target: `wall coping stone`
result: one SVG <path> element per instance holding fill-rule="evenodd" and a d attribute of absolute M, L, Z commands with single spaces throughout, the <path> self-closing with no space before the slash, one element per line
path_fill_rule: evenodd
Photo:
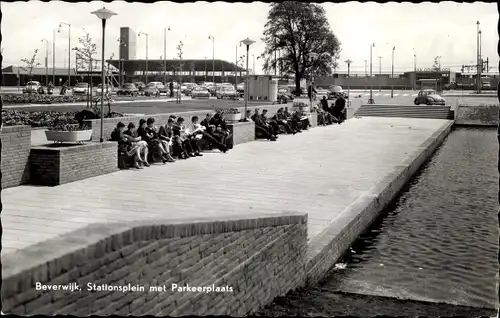
<path fill-rule="evenodd" d="M 298 224 L 307 224 L 307 213 L 301 213 L 284 211 L 276 214 L 262 213 L 256 213 L 249 215 L 217 216 L 204 218 L 191 218 L 160 220 L 149 220 L 128 222 L 96 223 L 52 239 L 35 244 L 16 252 L 2 256 L 3 274 L 4 280 L 20 275 L 25 272 L 39 269 L 48 263 L 60 262 L 62 258 L 71 257 L 70 264 L 74 260 L 70 255 L 75 252 L 80 253 L 85 257 L 89 252 L 95 256 L 92 246 L 100 244 L 106 244 L 115 241 L 127 241 L 123 243 L 145 240 L 154 240 L 197 235 L 212 234 L 255 229 L 259 228 Z"/>
<path fill-rule="evenodd" d="M 17 125 L 15 126 L 2 126 L 1 131 L 3 133 L 9 133 L 25 131 L 31 131 L 31 126 L 27 125 Z"/>
<path fill-rule="evenodd" d="M 30 150 L 38 152 L 43 152 L 47 153 L 47 152 L 70 153 L 76 153 L 96 149 L 100 149 L 114 147 L 116 144 L 116 142 L 108 141 L 101 142 L 103 143 L 97 142 L 88 142 L 84 144 L 70 144 L 72 145 L 64 144 L 61 145 L 57 144 L 51 144 L 32 146 Z"/>

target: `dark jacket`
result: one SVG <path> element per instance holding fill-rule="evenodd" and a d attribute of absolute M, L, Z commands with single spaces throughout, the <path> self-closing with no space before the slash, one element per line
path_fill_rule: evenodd
<path fill-rule="evenodd" d="M 139 137 L 137 130 L 136 130 L 133 132 L 127 129 L 128 130 L 124 131 L 124 134 L 129 136 L 133 138 L 135 138 Z"/>
<path fill-rule="evenodd" d="M 160 126 L 158 134 L 158 136 L 160 139 L 169 141 L 172 137 L 173 136 L 173 132 L 171 127 L 164 126 Z"/>
<path fill-rule="evenodd" d="M 206 118 L 199 123 L 206 128 L 206 132 L 211 134 L 213 131 L 211 127 L 210 128 L 211 123 L 210 125 L 211 120 L 207 120 L 207 118 Z"/>
<path fill-rule="evenodd" d="M 123 132 L 116 128 L 115 128 L 111 134 L 111 141 L 119 142 L 118 143 L 118 147 L 119 151 L 124 151 L 126 152 L 131 143 L 130 142 L 126 137 L 125 137 Z"/>
<path fill-rule="evenodd" d="M 309 85 L 308 90 L 308 97 L 311 97 L 312 95 L 312 93 L 317 93 L 317 92 L 313 86 L 311 85 Z"/>
<path fill-rule="evenodd" d="M 266 122 L 263 121 L 262 116 L 263 115 L 258 115 L 258 117 L 256 114 L 252 115 L 252 117 L 251 117 L 253 121 L 254 121 L 257 126 L 266 126 Z"/>
<path fill-rule="evenodd" d="M 328 104 L 328 100 L 324 99 L 321 99 L 321 102 L 322 108 L 324 111 L 328 111 L 329 107 Z"/>
<path fill-rule="evenodd" d="M 219 127 L 223 130 L 227 130 L 226 124 L 225 120 L 219 117 L 220 118 L 216 118 L 214 117 L 210 120 L 209 124 L 212 125 L 216 126 L 214 127 Z"/>
<path fill-rule="evenodd" d="M 149 129 L 147 127 L 145 128 L 138 128 L 137 130 L 138 136 L 140 136 L 142 140 L 147 142 L 149 143 L 153 138 L 154 140 L 154 135 L 153 137 L 149 137 L 151 136 L 147 134 L 151 132 L 147 130 Z"/>
<path fill-rule="evenodd" d="M 345 100 L 342 98 L 338 98 L 336 101 L 332 111 L 334 115 L 337 114 L 337 115 L 343 112 L 345 108 Z"/>

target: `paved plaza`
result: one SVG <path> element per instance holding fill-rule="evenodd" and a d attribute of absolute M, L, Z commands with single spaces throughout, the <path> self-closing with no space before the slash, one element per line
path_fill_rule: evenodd
<path fill-rule="evenodd" d="M 258 213 L 305 212 L 309 214 L 308 226 L 309 238 L 315 236 L 336 219 L 346 208 L 415 152 L 421 144 L 448 121 L 444 120 L 392 118 L 366 118 L 349 119 L 345 124 L 314 128 L 301 134 L 280 136 L 278 142 L 256 141 L 239 145 L 229 153 L 209 152 L 203 157 L 167 164 L 157 164 L 148 169 L 122 171 L 55 187 L 20 186 L 2 191 L 3 255 L 17 250 L 94 223 L 141 220 L 151 218 L 174 219 L 194 217 Z"/>

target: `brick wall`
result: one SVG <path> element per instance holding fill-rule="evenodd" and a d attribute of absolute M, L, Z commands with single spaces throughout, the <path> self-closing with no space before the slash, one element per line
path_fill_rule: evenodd
<path fill-rule="evenodd" d="M 29 172 L 29 163 L 28 161 L 30 152 L 31 140 L 31 126 L 4 126 L 1 131 L 1 164 L 2 178 L 1 182 L 2 188 L 14 187 L 29 182 L 30 175 Z"/>
<path fill-rule="evenodd" d="M 31 184 L 53 186 L 67 183 L 113 172 L 118 170 L 117 163 L 117 143 L 113 142 L 106 142 L 102 143 L 93 142 L 82 145 L 57 145 L 53 144 L 42 146 L 36 146 L 32 147 L 30 156 Z"/>
<path fill-rule="evenodd" d="M 255 124 L 252 122 L 236 122 L 238 123 L 234 123 L 228 124 L 228 127 L 231 131 L 233 135 L 233 145 L 235 145 L 252 141 L 256 140 L 255 139 Z"/>
<path fill-rule="evenodd" d="M 466 125 L 489 126 L 498 126 L 499 122 L 499 106 L 497 105 L 473 106 L 458 105 L 455 111 L 455 123 L 458 125 Z"/>
<path fill-rule="evenodd" d="M 115 314 L 120 315 L 222 315 L 241 316 L 251 313 L 268 304 L 277 296 L 281 296 L 305 283 L 305 255 L 307 247 L 307 214 L 288 213 L 274 216 L 258 215 L 234 217 L 224 220 L 209 219 L 192 221 L 166 221 L 156 220 L 136 222 L 132 224 L 118 223 L 96 224 L 52 240 L 41 243 L 2 257 L 3 269 L 2 303 L 4 313 L 22 315 L 42 314 L 103 315 Z M 88 291 L 87 286 L 88 282 L 99 286 L 106 284 L 117 287 L 129 284 L 144 287 L 144 291 L 127 292 L 117 291 Z M 182 292 L 172 291 L 172 284 L 196 287 L 211 286 L 232 288 L 232 292 Z M 75 282 L 82 288 L 82 292 L 62 291 L 44 291 L 36 289 L 37 283 L 48 285 L 66 285 Z M 166 286 L 164 291 L 150 291 L 151 286 Z"/>

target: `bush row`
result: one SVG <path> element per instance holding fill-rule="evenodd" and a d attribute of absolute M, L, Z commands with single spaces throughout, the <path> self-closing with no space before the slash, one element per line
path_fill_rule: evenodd
<path fill-rule="evenodd" d="M 5 126 L 28 125 L 32 127 L 53 127 L 78 124 L 80 118 L 81 120 L 90 119 L 96 119 L 100 118 L 99 113 L 95 111 L 86 109 L 81 111 L 66 112 L 50 111 L 33 111 L 13 110 L 7 109 L 9 110 L 2 110 L 2 124 Z M 104 117 L 106 118 L 123 117 L 123 114 L 115 112 L 111 112 Z"/>
<path fill-rule="evenodd" d="M 71 96 L 73 95 L 58 95 L 26 94 L 2 94 L 2 101 L 4 105 L 15 104 L 48 104 L 69 103 L 82 102 L 87 100 L 87 96 L 83 95 Z"/>

